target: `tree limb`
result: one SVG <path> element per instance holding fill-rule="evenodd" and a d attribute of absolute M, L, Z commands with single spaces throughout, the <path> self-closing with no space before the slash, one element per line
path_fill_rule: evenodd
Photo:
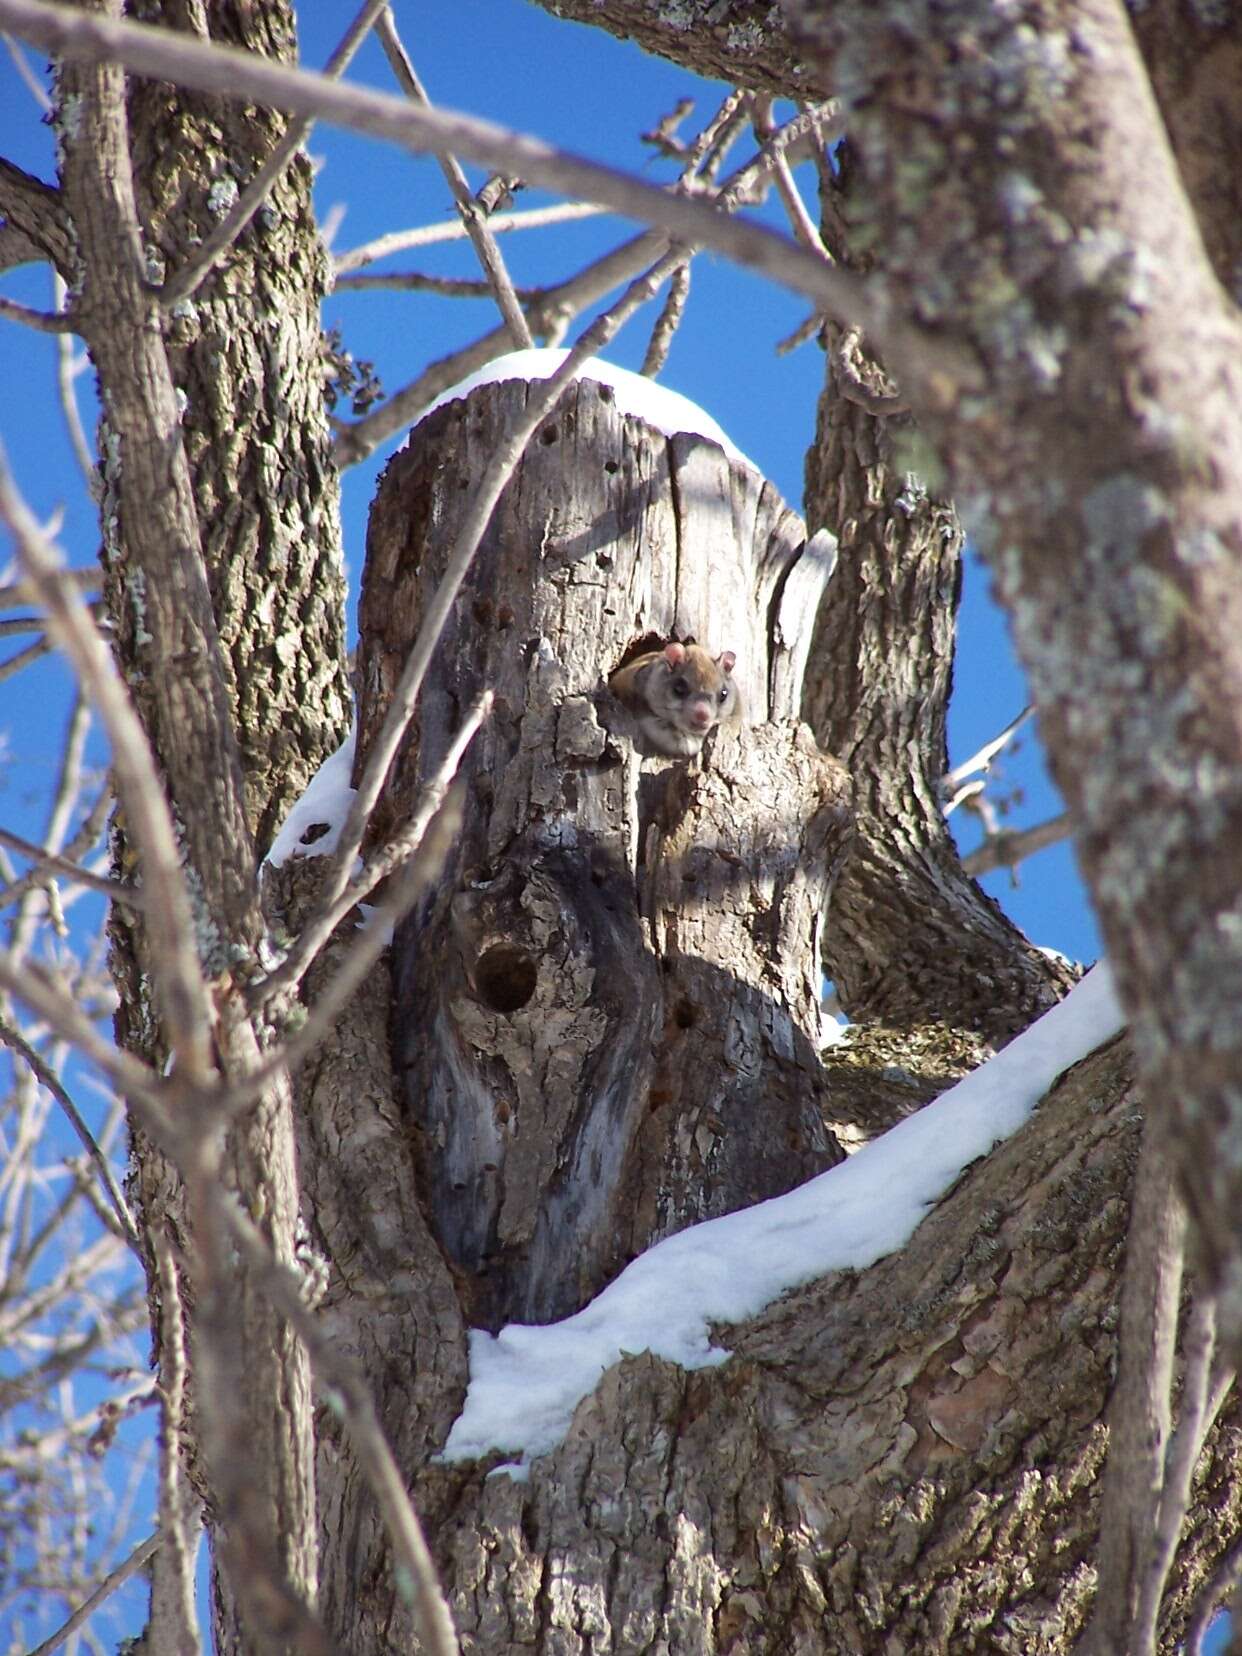
<path fill-rule="evenodd" d="M 475 199 L 463 170 L 451 153 L 436 151 L 436 157 L 456 202 L 463 223 L 490 285 L 515 349 L 531 348 L 533 341 L 501 253 L 487 221 L 487 216 Z M 405 92 L 419 107 L 430 107 L 430 100 L 399 37 L 390 6 L 386 3 L 377 20 L 376 31 L 395 76 Z"/>

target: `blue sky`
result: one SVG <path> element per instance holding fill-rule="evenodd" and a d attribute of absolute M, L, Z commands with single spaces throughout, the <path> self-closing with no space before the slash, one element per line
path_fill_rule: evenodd
<path fill-rule="evenodd" d="M 670 174 L 638 140 L 683 96 L 696 99 L 695 116 L 706 117 L 724 91 L 594 30 L 560 22 L 521 0 L 429 0 L 396 8 L 407 48 L 432 98 L 659 180 Z M 813 344 L 780 358 L 773 347 L 805 318 L 805 304 L 710 254 L 695 260 L 690 305 L 661 380 L 702 404 L 795 505 L 800 505 L 803 459 L 823 375 L 823 356 Z M 68 449 L 55 393 L 53 340 L 0 320 L 0 436 L 25 496 L 40 514 L 64 513 L 60 536 L 74 564 L 94 560 L 98 538 L 95 511 Z M 333 246 L 341 251 L 384 232 L 451 217 L 452 199 L 435 162 L 319 127 L 308 145 L 319 166 L 316 191 L 321 220 L 343 207 Z M 427 364 L 496 324 L 491 301 L 450 301 L 398 293 L 341 291 L 325 302 L 325 327 L 337 326 L 354 356 L 373 360 L 387 390 L 397 389 Z M 68 678 L 53 660 L 0 683 L 0 821 L 30 836 L 39 833 L 69 704 Z M 959 762 L 999 731 L 1023 706 L 1027 694 L 981 564 L 968 557 L 951 723 L 951 761 Z M 987 886 L 1035 941 L 1088 961 L 1098 953 L 1097 934 L 1067 847 L 1061 845 L 1023 865 L 1016 890 L 1005 873 L 988 877 Z M 634 232 L 632 223 L 602 219 L 553 230 L 509 236 L 501 244 L 519 286 L 557 281 Z M 54 176 L 51 135 L 7 54 L 0 53 L 0 154 L 49 180 Z M 1024 795 L 1013 823 L 1032 824 L 1059 809 L 1031 732 L 1003 763 L 1002 790 Z M 355 590 L 374 480 L 399 438 L 344 476 L 344 540 Z M 318 0 L 303 7 L 303 56 L 309 67 L 325 62 L 356 7 Z M 383 268 L 476 275 L 468 246 L 458 243 L 395 256 Z M 33 268 L 0 276 L 0 292 L 41 309 L 51 305 L 49 274 Z M 631 323 L 608 354 L 623 367 L 639 368 L 654 313 Z M 388 91 L 393 83 L 379 46 L 367 43 L 349 77 Z M 78 380 L 88 432 L 94 423 L 90 372 Z M 550 198 L 530 190 L 517 203 L 532 207 Z M 4 640 L 0 660 L 25 641 Z"/>
<path fill-rule="evenodd" d="M 697 116 L 708 114 L 722 90 L 596 30 L 560 22 L 521 0 L 434 0 L 417 8 L 397 8 L 405 42 L 431 97 L 657 179 L 670 173 L 639 140 L 680 98 L 694 96 Z M 690 306 L 661 378 L 705 407 L 798 506 L 803 459 L 824 368 L 815 344 L 778 358 L 773 347 L 804 318 L 805 305 L 711 254 L 695 260 Z M 94 512 L 66 453 L 52 385 L 52 341 L 7 323 L 0 330 L 4 383 L 24 387 L 0 415 L 0 432 L 25 492 L 40 512 L 65 509 L 64 538 L 75 563 L 95 556 Z M 319 126 L 308 145 L 319 166 L 316 190 L 321 219 L 344 207 L 334 244 L 338 252 L 390 230 L 451 217 L 450 194 L 435 163 Z M 496 323 L 490 300 L 450 301 L 398 293 L 340 291 L 325 304 L 325 324 L 338 326 L 354 356 L 373 360 L 387 390 L 399 388 L 426 364 Z M 986 572 L 973 555 L 968 558 L 951 723 L 951 759 L 959 762 L 1004 726 L 1027 699 L 1002 618 L 988 599 Z M 1062 845 L 1023 864 L 1016 890 L 1005 873 L 989 876 L 988 887 L 1035 940 L 1087 960 L 1098 953 L 1097 935 L 1067 848 Z M 12 765 L 0 783 L 0 813 L 38 793 L 47 771 L 47 753 L 64 714 L 55 671 L 49 668 L 0 684 L 0 720 L 11 732 Z M 562 277 L 632 232 L 632 224 L 610 218 L 504 238 L 503 247 L 516 282 L 530 286 Z M 51 136 L 7 57 L 0 57 L 0 152 L 45 177 L 52 177 Z M 1018 825 L 1042 819 L 1058 808 L 1031 733 L 1025 733 L 1019 750 L 1003 760 L 1001 790 L 1024 796 L 1012 819 Z M 345 539 L 355 584 L 373 483 L 393 444 L 344 477 Z M 303 6 L 303 56 L 309 67 L 324 63 L 352 15 L 352 4 Z M 469 249 L 460 242 L 392 257 L 384 268 L 476 275 Z M 33 304 L 49 303 L 47 276 L 31 269 L 0 278 L 0 291 Z M 368 41 L 349 76 L 387 91 L 393 85 L 379 45 Z M 639 367 L 650 323 L 640 317 L 616 341 L 609 355 L 625 366 Z M 528 190 L 517 204 L 531 207 L 551 198 Z"/>

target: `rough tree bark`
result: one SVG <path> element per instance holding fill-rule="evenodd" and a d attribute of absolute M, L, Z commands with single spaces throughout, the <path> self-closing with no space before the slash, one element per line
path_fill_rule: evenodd
<path fill-rule="evenodd" d="M 792 785 L 828 792 L 827 828 L 839 828 L 837 769 L 775 726 L 715 737 L 702 768 L 632 758 L 602 680 L 631 646 L 659 632 L 697 630 L 710 591 L 711 645 L 737 644 L 752 718 L 796 706 L 804 601 L 800 526 L 712 447 L 635 430 L 589 382 L 549 419 L 503 498 L 386 799 L 394 821 L 406 816 L 462 711 L 484 683 L 497 689 L 498 719 L 470 759 L 463 844 L 435 897 L 398 934 L 390 1028 L 403 1099 L 350 1130 L 351 1101 L 309 1090 L 303 1121 L 338 1120 L 331 1143 L 361 1142 L 413 1219 L 407 1256 L 386 1201 L 363 1221 L 350 1203 L 316 1209 L 319 1245 L 369 1300 L 394 1300 L 385 1272 L 443 1308 L 484 1326 L 572 1311 L 648 1239 L 766 1194 L 832 1158 L 822 1120 L 857 1121 L 871 1104 L 875 1075 L 813 1062 L 810 891 L 783 890 L 793 830 L 806 860 L 819 836 L 774 803 Z M 460 1402 L 460 1348 L 421 1349 L 410 1394 L 411 1323 L 395 1315 L 365 1337 L 372 1374 L 441 1562 L 466 1649 L 725 1651 L 1067 1650 L 1090 1608 L 1103 1408 L 1113 1373 L 1117 1288 L 1138 1122 L 1122 1045 L 1080 1067 L 1024 1132 L 965 1180 L 897 1259 L 794 1295 L 746 1329 L 721 1332 L 739 1357 L 722 1370 L 689 1375 L 649 1357 L 626 1360 L 580 1408 L 566 1441 L 523 1482 L 426 1464 Z M 492 386 L 433 415 L 386 473 L 373 511 L 362 614 L 360 749 L 372 738 L 468 492 L 524 388 Z M 324 1532 L 326 1608 L 347 1650 L 403 1649 L 404 1616 L 348 1453 L 329 1436 L 319 1487 L 334 1524 L 352 1510 L 357 1523 Z M 1233 1413 L 1217 1427 L 1184 1541 L 1169 1637 L 1233 1530 L 1239 1433 Z M 903 1048 L 892 1031 L 885 1059 L 919 1066 L 925 1031 Z M 791 649 L 787 671 L 759 671 L 774 641 Z M 450 1261 L 456 1297 L 447 1294 L 427 1223 Z M 351 1569 L 371 1584 L 361 1602 L 346 1586 Z M 780 1157 L 754 1154 L 778 1134 Z"/>
<path fill-rule="evenodd" d="M 257 970 L 264 924 L 254 879 L 257 847 L 342 732 L 347 703 L 337 480 L 329 457 L 318 306 L 326 273 L 309 206 L 309 166 L 299 161 L 209 285 L 164 320 L 149 287 L 190 256 L 282 133 L 283 117 L 142 83 L 129 90 L 119 69 L 61 68 L 62 204 L 77 232 L 62 267 L 99 380 L 106 419 L 101 431 L 103 555 L 118 654 L 170 785 L 203 906 L 200 952 L 218 988 L 218 1053 L 224 1067 L 251 1065 L 256 1049 L 243 999 L 245 977 Z M 281 1603 L 255 1597 L 254 1558 L 265 1557 L 297 1594 L 315 1591 L 314 1492 L 309 1369 L 298 1341 L 243 1269 L 239 1299 L 226 1314 L 216 1300 L 232 1264 L 201 1249 L 198 1317 L 215 1320 L 223 1362 L 201 1384 L 243 1400 L 232 1441 L 217 1441 L 196 1474 L 231 1545 L 215 1593 L 221 1643 L 241 1639 L 242 1604 L 254 1639 L 272 1651 L 295 1619 Z M 282 1262 L 294 1263 L 299 1200 L 290 1095 L 277 1087 L 235 1129 L 223 1157 L 229 1176 Z M 122 994 L 117 1037 L 163 1066 L 168 1047 L 151 1007 L 148 942 L 124 912 L 114 913 L 112 967 Z M 189 1241 L 181 1181 L 171 1162 L 136 1128 L 133 1192 L 147 1230 Z M 212 8 L 213 36 L 289 57 L 295 48 L 290 8 L 221 6 Z M 203 21 L 170 4 L 168 26 L 206 29 Z M 121 867 L 127 864 L 122 826 L 116 841 Z M 187 1132 L 211 1132 L 206 1121 L 185 1123 Z"/>
<path fill-rule="evenodd" d="M 437 1234 L 470 1285 L 473 1316 L 490 1327 L 511 1320 L 549 1320 L 576 1309 L 648 1243 L 689 1223 L 786 1190 L 841 1157 L 825 1127 L 820 1032 L 819 916 L 848 831 L 845 773 L 792 723 L 815 607 L 832 560 L 826 536 L 807 549 L 802 525 L 755 473 L 696 437 L 663 438 L 618 415 L 610 389 L 581 380 L 539 430 L 493 516 L 387 792 L 385 813 L 406 816 L 450 740 L 456 719 L 485 685 L 495 690 L 496 712 L 466 759 L 467 814 L 461 842 L 438 899 L 403 929 L 395 949 L 394 1047 Z M 360 616 L 358 766 L 362 766 L 453 540 L 456 524 L 525 387 L 515 382 L 480 390 L 426 421 L 385 473 L 372 518 Z M 732 650 L 750 730 L 716 734 L 706 769 L 656 759 L 640 767 L 603 679 L 638 645 L 677 636 Z"/>
<path fill-rule="evenodd" d="M 403 931 L 395 995 L 379 972 L 303 1079 L 296 1126 L 306 1225 L 327 1262 L 326 1313 L 368 1370 L 385 1425 L 435 1541 L 465 1639 L 475 1650 L 1066 1650 L 1091 1596 L 1097 1477 L 1137 1115 L 1124 1046 L 1098 1054 L 1061 1082 L 1025 1130 L 962 1180 L 898 1257 L 792 1295 L 747 1328 L 724 1332 L 735 1360 L 697 1376 L 636 1356 L 610 1372 L 528 1484 L 432 1465 L 465 1385 L 464 1324 L 574 1305 L 648 1238 L 776 1187 L 834 1156 L 822 1116 L 846 1120 L 876 1078 L 816 1075 L 810 906 L 834 869 L 837 772 L 781 727 L 717 741 L 703 771 L 633 766 L 600 679 L 646 632 L 699 631 L 742 656 L 753 717 L 792 718 L 804 663 L 773 623 L 795 635 L 806 605 L 779 601 L 799 532 L 702 445 L 635 439 L 589 387 L 577 392 L 522 475 L 581 503 L 580 516 L 539 525 L 512 488 L 390 794 L 399 815 L 475 683 L 491 678 L 504 704 L 470 768 L 466 840 L 434 899 Z M 279 708 L 307 710 L 300 737 L 269 772 L 258 705 L 236 707 L 251 823 L 264 830 L 317 752 L 334 744 L 343 671 L 332 546 L 335 494 L 315 394 L 313 231 L 298 196 L 277 258 L 261 219 L 242 246 L 255 271 L 204 330 L 172 333 L 172 360 L 190 399 L 189 471 L 207 527 L 212 599 L 234 669 L 256 651 Z M 990 161 L 944 78 L 989 58 L 957 49 L 980 29 L 979 8 L 842 7 L 814 38 L 810 81 L 832 89 L 839 25 L 850 83 L 882 89 L 858 119 L 898 303 L 927 303 L 925 273 L 969 273 L 985 225 L 963 207 L 994 199 Z M 825 438 L 813 505 L 869 570 L 927 594 L 935 704 L 914 714 L 919 832 L 930 834 L 952 581 L 932 507 L 909 540 L 888 451 L 860 425 Z M 960 481 L 990 480 L 1007 537 L 1006 467 L 1040 479 L 1067 469 L 1053 432 L 1070 397 L 1084 454 L 1104 415 L 1086 372 L 1066 375 L 1057 399 L 1012 393 L 1024 328 L 972 338 L 1005 397 L 972 410 L 920 403 Z M 317 1423 L 321 1609 L 344 1650 L 408 1650 L 406 1611 L 373 1506 L 332 1415 Z M 431 507 L 451 521 L 455 500 L 418 449 L 393 464 L 373 532 L 363 746 L 423 588 L 443 544 Z M 133 100 L 141 199 L 163 258 L 187 253 L 194 225 L 174 210 L 250 164 L 246 141 L 266 142 L 263 122 L 204 134 L 196 104 L 162 90 Z M 854 744 L 854 764 L 890 765 L 912 710 L 870 690 L 870 674 L 909 643 L 908 606 L 879 606 L 866 649 L 850 646 L 848 706 L 824 693 L 816 717 Z M 1242 1434 L 1233 1410 L 1209 1440 L 1162 1635 L 1172 1649 L 1195 1587 L 1237 1528 Z M 945 1005 L 970 1033 L 1005 1034 L 1022 1019 L 982 1013 L 989 978 L 1033 1011 L 1050 983 L 1000 928 L 965 933 Z M 1041 597 L 1078 591 L 1063 500 L 1014 492 L 1053 570 Z M 68 177 L 58 206 L 15 187 L 11 221 L 63 257 L 65 217 L 91 213 Z M 265 563 L 284 534 L 317 550 L 286 565 L 327 619 L 302 633 Z M 708 509 L 753 567 L 676 556 L 678 527 Z M 1022 82 L 1049 201 L 1066 105 Z M 288 41 L 287 10 L 268 1 L 222 12 L 247 41 Z M 194 165 L 158 183 L 158 118 L 189 122 Z M 131 671 L 149 666 L 129 586 L 111 590 L 121 657 Z M 256 398 L 250 372 L 268 361 L 272 328 L 301 400 L 286 420 L 276 382 Z M 763 822 L 750 791 L 758 755 L 799 809 Z M 790 1163 L 738 1155 L 763 1119 L 791 1133 Z M 457 431 L 456 485 L 470 480 L 474 436 L 456 405 L 422 439 Z M 1131 383 L 1107 336 L 1121 303 L 1082 316 L 1117 383 Z M 121 975 L 129 1037 L 143 1042 L 151 1027 L 135 967 Z M 654 46 L 702 54 L 705 34 L 646 15 Z M 140 1143 L 150 1216 L 175 1205 L 163 1165 Z M 279 881 L 283 919 L 295 926 L 314 870 L 293 867 Z M 798 91 L 788 40 L 778 29 L 762 84 Z M 857 918 L 859 1004 L 885 988 Z M 152 712 L 152 730 L 171 777 L 185 760 L 175 728 Z M 1040 43 L 1063 41 L 1064 7 L 1028 7 Z M 1198 37 L 1168 96 L 1181 96 L 1216 43 Z M 746 636 L 712 637 L 723 581 Z M 905 783 L 856 787 L 875 823 Z M 904 1019 L 936 1008 L 933 983 L 920 993 L 884 1012 Z M 913 933 L 927 936 L 924 877 L 905 900 Z M 209 357 L 224 339 L 231 362 L 218 408 Z M 144 496 L 125 468 L 114 483 L 132 522 Z M 638 527 L 655 536 L 660 582 L 644 577 Z M 218 1648 L 255 1650 L 229 1615 Z M 710 50 L 736 53 L 746 42 L 713 24 Z M 240 504 L 217 541 L 213 522 L 232 489 Z M 572 1237 L 562 1271 L 548 1269 L 553 1237 Z M 428 984 L 427 959 L 439 948 L 448 988 Z M 871 705 L 882 737 L 865 748 L 861 712 Z M 479 420 L 500 419 L 507 391 L 479 404 Z M 632 1091 L 607 1086 L 629 1051 Z M 201 800 L 202 777 L 185 782 L 183 810 Z M 565 1010 L 556 1049 L 540 1023 Z M 1153 186 L 1121 169 L 1135 203 Z M 253 407 L 253 443 L 230 437 Z M 1165 288 L 1152 327 L 1175 321 Z M 463 1116 L 491 1136 L 476 1144 L 459 1130 Z M 704 917 L 727 958 L 709 958 Z M 978 106 L 987 133 L 1008 118 Z M 259 632 L 243 635 L 250 593 Z"/>

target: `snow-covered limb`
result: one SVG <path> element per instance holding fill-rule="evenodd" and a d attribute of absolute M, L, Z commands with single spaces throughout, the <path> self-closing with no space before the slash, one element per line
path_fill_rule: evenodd
<path fill-rule="evenodd" d="M 654 381 L 593 356 L 576 371 L 574 378 L 591 380 L 612 387 L 618 412 L 638 418 L 668 436 L 683 433 L 700 435 L 719 445 L 731 460 L 759 470 L 733 443 L 716 420 L 690 399 Z M 488 384 L 512 380 L 541 381 L 550 377 L 567 357 L 567 349 L 535 348 L 501 355 L 438 396 L 420 416 L 419 424 L 446 403 L 465 398 L 471 391 Z"/>
<path fill-rule="evenodd" d="M 687 1229 L 658 1244 L 634 1262 L 586 1308 L 560 1323 L 542 1326 L 510 1325 L 494 1336 L 475 1330 L 470 1335 L 470 1387 L 443 1454 L 447 1460 L 473 1459 L 498 1448 L 515 1457 L 509 1473 L 523 1476 L 531 1459 L 552 1449 L 566 1432 L 576 1406 L 622 1355 L 647 1350 L 689 1368 L 721 1364 L 729 1353 L 710 1344 L 709 1324 L 743 1322 L 784 1292 L 837 1269 L 863 1269 L 905 1244 L 923 1217 L 966 1167 L 1020 1127 L 1059 1074 L 1116 1033 L 1123 1021 L 1107 965 L 1100 964 L 1061 1002 L 998 1054 L 917 1113 L 834 1168 L 782 1197 Z"/>

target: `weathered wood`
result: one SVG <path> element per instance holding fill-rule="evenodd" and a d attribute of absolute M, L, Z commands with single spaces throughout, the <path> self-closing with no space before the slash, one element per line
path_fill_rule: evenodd
<path fill-rule="evenodd" d="M 397 936 L 394 1040 L 428 1208 L 443 1246 L 469 1279 L 472 1317 L 486 1324 L 558 1317 L 584 1303 L 625 1261 L 662 1234 L 788 1189 L 841 1156 L 825 1125 L 819 1020 L 819 916 L 849 827 L 845 775 L 793 720 L 816 598 L 831 564 L 822 541 L 806 555 L 803 525 L 756 474 L 697 437 L 666 438 L 617 413 L 609 389 L 582 381 L 542 427 L 501 501 L 458 605 L 386 797 L 390 820 L 407 813 L 464 707 L 483 686 L 494 688 L 497 713 L 467 758 L 467 820 L 458 856 L 437 896 Z M 446 555 L 462 505 L 525 388 L 501 383 L 437 411 L 385 473 L 372 517 L 361 611 L 359 764 L 365 756 Z M 604 680 L 638 641 L 676 636 L 732 651 L 750 727 L 712 735 L 701 761 L 638 760 Z M 781 603 L 792 582 L 800 602 Z"/>

